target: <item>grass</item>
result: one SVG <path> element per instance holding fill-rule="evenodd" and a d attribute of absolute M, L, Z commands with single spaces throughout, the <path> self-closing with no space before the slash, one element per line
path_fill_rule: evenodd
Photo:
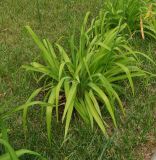
<path fill-rule="evenodd" d="M 22 129 L 22 119 L 20 114 L 15 116 L 9 123 L 11 143 L 15 149 L 25 148 L 37 151 L 45 155 L 48 159 L 61 160 L 66 159 L 75 160 L 88 159 L 92 160 L 96 159 L 117 160 L 121 159 L 126 160 L 142 160 L 149 153 L 151 153 L 152 148 L 156 146 L 156 116 L 155 102 L 156 96 L 156 80 L 153 78 L 135 82 L 136 89 L 134 98 L 130 93 L 128 87 L 123 91 L 126 95 L 124 101 L 125 107 L 126 105 L 127 117 L 122 122 L 117 131 L 117 129 L 113 131 L 110 127 L 110 132 L 112 132 L 112 137 L 107 142 L 99 130 L 96 127 L 92 133 L 82 122 L 77 123 L 77 117 L 72 121 L 67 142 L 62 145 L 64 131 L 64 127 L 61 123 L 57 124 L 54 120 L 53 129 L 53 139 L 52 146 L 50 149 L 47 139 L 45 121 L 39 121 L 38 116 L 39 111 L 37 107 L 31 110 L 35 111 L 30 114 L 29 124 L 30 128 L 29 134 L 31 135 L 25 141 Z M 70 1 L 66 0 L 53 0 L 54 1 L 46 0 L 44 1 L 38 0 L 38 5 L 36 0 L 29 2 L 26 0 L 20 1 L 18 0 L 14 1 L 6 0 L 0 3 L 0 29 L 0 83 L 0 106 L 4 106 L 6 109 L 23 103 L 28 98 L 30 94 L 37 86 L 35 83 L 25 71 L 20 68 L 22 64 L 27 64 L 35 58 L 38 50 L 31 39 L 26 32 L 24 28 L 25 25 L 29 25 L 42 37 L 48 37 L 51 42 L 59 41 L 65 46 L 67 42 L 67 38 L 73 31 L 73 25 L 77 28 L 81 25 L 84 15 L 89 9 L 93 15 L 97 15 L 99 8 L 103 5 L 102 0 L 74 0 Z M 155 42 L 151 40 L 145 41 L 135 39 L 132 43 L 134 47 L 145 52 L 156 60 L 156 53 Z M 155 66 L 145 61 L 144 68 L 155 73 L 156 73 Z M 31 159 L 29 156 L 25 159 Z M 146 147 L 146 153 L 144 151 Z"/>

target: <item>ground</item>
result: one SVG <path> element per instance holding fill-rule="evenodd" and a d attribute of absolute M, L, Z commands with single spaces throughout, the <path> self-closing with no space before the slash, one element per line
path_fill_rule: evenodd
<path fill-rule="evenodd" d="M 106 140 L 96 126 L 93 132 L 86 126 L 77 117 L 73 118 L 69 133 L 66 142 L 62 143 L 63 139 L 64 124 L 54 122 L 52 130 L 53 138 L 51 148 L 48 144 L 44 119 L 39 118 L 39 111 L 37 107 L 29 111 L 29 119 L 28 121 L 29 133 L 25 139 L 23 134 L 22 125 L 21 114 L 15 116 L 9 121 L 10 137 L 10 142 L 14 147 L 15 149 L 24 148 L 31 149 L 39 152 L 49 159 L 58 160 L 68 159 L 73 160 L 125 160 L 138 160 L 149 159 L 152 153 L 152 151 L 156 146 L 156 78 L 149 78 L 145 79 L 135 79 L 135 96 L 132 96 L 128 85 L 123 92 L 127 95 L 123 99 L 124 105 L 126 109 L 126 118 L 122 118 L 122 122 L 119 123 L 118 129 L 110 129 L 112 134 L 109 140 Z M 7 109 L 24 103 L 31 93 L 40 84 L 36 84 L 31 75 L 21 68 L 22 64 L 27 64 L 32 61 L 37 57 L 39 58 L 38 50 L 33 41 L 27 33 L 24 27 L 26 25 L 30 25 L 37 34 L 42 38 L 47 37 L 52 43 L 58 41 L 67 48 L 69 35 L 75 31 L 77 33 L 82 22 L 84 16 L 87 11 L 91 11 L 91 15 L 95 17 L 98 13 L 99 9 L 103 7 L 103 0 L 58 0 L 49 1 L 51 0 L 21 0 L 12 1 L 10 0 L 0 1 L 0 75 L 0 106 Z M 144 41 L 136 38 L 131 43 L 136 50 L 143 51 L 151 57 L 156 60 L 156 42 L 153 40 L 148 40 Z M 144 61 L 144 68 L 149 71 L 156 73 L 156 67 L 147 61 Z M 26 158 L 30 160 L 32 158 L 28 157 Z"/>

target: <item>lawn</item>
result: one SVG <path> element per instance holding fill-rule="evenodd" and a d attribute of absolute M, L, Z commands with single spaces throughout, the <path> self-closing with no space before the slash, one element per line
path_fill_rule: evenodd
<path fill-rule="evenodd" d="M 39 152 L 49 160 L 118 160 L 139 160 L 148 159 L 156 145 L 156 78 L 149 78 L 145 79 L 135 79 L 135 95 L 133 96 L 128 85 L 122 84 L 126 86 L 123 92 L 126 96 L 122 100 L 126 109 L 126 118 L 121 118 L 118 129 L 113 129 L 110 127 L 109 131 L 112 135 L 107 141 L 98 128 L 94 127 L 93 132 L 77 117 L 73 118 L 71 124 L 70 131 L 66 140 L 63 143 L 64 126 L 61 122 L 57 123 L 55 120 L 52 127 L 52 144 L 50 148 L 48 141 L 45 124 L 45 120 L 40 119 L 39 108 L 37 107 L 33 108 L 29 114 L 28 125 L 30 130 L 26 138 L 23 132 L 21 114 L 15 115 L 9 122 L 9 132 L 10 142 L 15 149 L 26 148 Z M 84 16 L 87 11 L 90 11 L 92 18 L 96 16 L 103 5 L 103 0 L 51 0 L 21 0 L 4 0 L 0 2 L 0 87 L 0 106 L 6 109 L 17 106 L 25 102 L 35 88 L 39 86 L 28 72 L 21 68 L 22 64 L 27 64 L 34 60 L 38 55 L 39 50 L 38 49 L 24 27 L 29 24 L 37 34 L 42 38 L 47 37 L 52 42 L 60 42 L 67 50 L 66 46 L 69 37 L 74 31 L 78 35 L 77 33 L 83 21 Z M 146 41 L 136 38 L 131 41 L 133 47 L 139 51 L 143 51 L 155 60 L 156 60 L 156 41 L 147 39 Z M 156 73 L 156 67 L 149 62 L 144 60 L 144 68 L 152 73 Z M 29 156 L 25 159 L 31 159 Z"/>

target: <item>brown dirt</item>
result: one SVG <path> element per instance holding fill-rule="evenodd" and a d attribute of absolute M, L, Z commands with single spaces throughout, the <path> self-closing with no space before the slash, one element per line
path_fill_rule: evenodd
<path fill-rule="evenodd" d="M 141 160 L 151 160 L 152 156 L 156 151 L 156 136 L 152 134 L 148 136 L 148 141 L 144 144 L 140 144 L 142 145 L 138 146 L 137 150 L 136 157 L 142 157 L 143 159 Z"/>

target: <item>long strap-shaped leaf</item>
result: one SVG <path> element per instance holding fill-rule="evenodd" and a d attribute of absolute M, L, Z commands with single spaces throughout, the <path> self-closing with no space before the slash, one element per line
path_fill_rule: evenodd
<path fill-rule="evenodd" d="M 91 91 L 90 90 L 89 94 L 92 101 L 95 107 L 95 108 L 102 119 L 102 116 L 99 105 L 95 97 L 93 92 Z"/>
<path fill-rule="evenodd" d="M 73 82 L 73 84 L 69 92 L 67 101 L 65 107 L 63 117 L 62 119 L 64 119 L 64 117 L 66 114 L 67 111 L 66 121 L 65 130 L 64 140 L 66 137 L 68 132 L 69 126 L 71 119 L 74 106 L 75 102 L 76 91 L 77 87 L 77 83 Z M 71 96 L 71 99 L 68 97 Z"/>
<path fill-rule="evenodd" d="M 64 70 L 65 62 L 62 62 L 59 69 L 59 80 L 60 80 Z"/>
<path fill-rule="evenodd" d="M 109 78 L 110 83 L 111 82 L 114 82 L 127 79 L 127 75 L 118 75 L 120 76 L 116 76 Z M 131 77 L 137 77 L 146 76 L 146 72 L 134 72 L 136 73 L 131 73 Z"/>
<path fill-rule="evenodd" d="M 76 98 L 75 102 L 75 106 L 74 106 L 76 110 L 82 118 L 86 124 L 89 124 L 90 122 L 88 116 L 88 114 L 86 110 L 85 106 L 84 106 L 79 102 L 78 101 Z"/>
<path fill-rule="evenodd" d="M 87 36 L 87 32 L 85 32 L 85 28 L 87 24 L 88 19 L 90 14 L 90 12 L 87 12 L 85 17 L 84 20 L 81 30 L 80 40 L 79 45 L 79 52 L 78 56 L 81 56 L 79 57 L 82 61 L 82 59 L 84 55 L 84 49 L 86 42 L 87 41 L 85 41 Z"/>
<path fill-rule="evenodd" d="M 55 66 L 53 67 L 46 66 L 36 62 L 32 62 L 31 65 L 37 69 L 41 70 L 41 72 L 45 73 L 50 74 L 53 79 L 54 76 L 54 79 L 57 79 L 58 75 L 58 70 L 55 69 Z"/>
<path fill-rule="evenodd" d="M 53 60 L 51 56 L 51 54 L 49 54 L 49 53 L 43 44 L 38 37 L 29 26 L 26 26 L 26 28 L 34 40 L 35 42 L 41 50 L 42 51 L 42 55 L 45 60 L 51 67 L 55 67 L 51 65 L 54 63 L 53 62 Z"/>
<path fill-rule="evenodd" d="M 81 102 L 81 103 L 84 103 L 83 105 L 83 107 L 86 107 L 86 110 L 88 114 L 89 120 L 90 120 L 91 129 L 93 130 L 93 127 L 94 127 L 94 120 L 93 120 L 93 116 L 90 110 L 90 108 L 89 108 L 88 103 L 87 103 L 86 98 L 84 102 Z M 85 102 L 85 103 L 84 103 Z"/>
<path fill-rule="evenodd" d="M 75 82 L 74 81 L 70 89 L 67 100 L 65 106 L 64 112 L 62 118 L 62 122 L 63 122 L 67 112 L 71 105 L 74 105 L 73 102 L 75 98 L 77 90 L 77 85 L 79 85 Z"/>
<path fill-rule="evenodd" d="M 64 60 L 66 65 L 67 65 L 69 71 L 73 76 L 74 74 L 73 66 L 70 59 L 67 54 L 63 48 L 63 47 L 58 44 L 55 45 L 58 47 L 58 48 L 60 52 L 60 53 L 62 56 Z"/>
<path fill-rule="evenodd" d="M 56 97 L 55 93 L 56 95 L 56 88 L 52 88 L 51 94 L 50 95 L 48 99 L 48 103 L 52 104 L 48 106 L 47 105 L 46 112 L 46 119 L 47 131 L 49 143 L 51 144 L 51 130 L 52 116 L 53 105 Z"/>
<path fill-rule="evenodd" d="M 65 131 L 64 140 L 66 137 L 68 132 L 69 126 L 71 119 L 74 106 L 74 100 L 73 100 L 70 105 L 68 109 L 66 119 Z"/>
<path fill-rule="evenodd" d="M 100 79 L 100 80 L 103 86 L 106 90 L 107 91 L 109 91 L 107 92 L 114 95 L 114 96 L 117 100 L 119 104 L 120 108 L 124 115 L 125 115 L 125 112 L 121 101 L 118 94 L 117 93 L 113 88 L 112 85 L 107 78 L 104 78 L 106 77 L 101 74 L 97 74 L 93 76 L 97 77 L 96 76 Z"/>
<path fill-rule="evenodd" d="M 1 134 L 0 138 L 1 138 L 6 141 L 10 140 L 8 138 L 8 133 L 7 135 L 8 129 L 7 131 L 6 123 L 2 120 L 0 118 L 0 126 Z M 7 148 L 5 146 L 5 152 L 8 152 Z"/>
<path fill-rule="evenodd" d="M 69 77 L 63 77 L 59 82 L 56 87 L 56 111 L 57 123 L 59 118 L 58 115 L 59 117 L 58 112 L 58 108 L 59 98 L 59 94 L 62 86 L 65 80 L 66 79 Z"/>
<path fill-rule="evenodd" d="M 15 107 L 14 109 L 8 112 L 4 113 L 1 117 L 2 119 L 6 119 L 10 117 L 13 113 L 15 113 L 19 111 L 22 111 L 24 108 L 29 107 L 35 105 L 37 105 L 47 107 L 48 105 L 52 105 L 51 104 L 40 101 L 34 101 L 32 102 L 23 104 L 23 105 Z"/>
<path fill-rule="evenodd" d="M 22 149 L 15 151 L 15 155 L 16 153 L 17 157 L 20 157 L 26 154 L 32 155 L 40 158 L 43 160 L 46 160 L 46 158 L 44 158 L 39 154 L 36 152 L 25 149 Z M 1 156 L 0 155 L 0 160 L 18 160 L 16 159 L 11 159 L 10 155 L 11 154 L 7 153 L 5 154 Z"/>
<path fill-rule="evenodd" d="M 88 92 L 85 93 L 85 98 L 90 111 L 95 120 L 102 131 L 105 136 L 108 137 L 107 133 L 102 120 L 100 116 L 95 108 L 95 107 L 92 102 Z"/>
<path fill-rule="evenodd" d="M 29 106 L 28 106 L 24 108 L 23 111 L 23 126 L 25 132 L 27 129 L 27 115 Z M 35 90 L 28 99 L 26 103 L 30 103 L 32 100 L 32 99 L 36 97 L 42 89 L 43 88 L 39 88 Z"/>
<path fill-rule="evenodd" d="M 55 70 L 58 70 L 59 64 L 59 63 L 56 56 L 55 52 L 52 46 L 49 41 L 44 39 L 43 41 L 49 53 L 51 53 L 52 61 L 51 62 L 53 67 L 54 65 L 53 69 Z"/>
<path fill-rule="evenodd" d="M 108 111 L 111 116 L 112 119 L 115 126 L 117 126 L 114 114 L 111 104 L 108 98 L 104 92 L 96 85 L 93 83 L 89 83 L 89 86 L 100 96 L 98 97 L 102 97 L 101 98 L 105 104 Z"/>
<path fill-rule="evenodd" d="M 70 87 L 69 82 L 70 81 L 66 80 L 64 82 L 64 88 L 66 99 L 67 99 L 69 92 Z"/>
<path fill-rule="evenodd" d="M 114 63 L 121 68 L 126 74 L 130 84 L 132 90 L 133 96 L 134 94 L 134 87 L 133 82 L 130 71 L 129 70 L 126 66 L 120 63 Z"/>
<path fill-rule="evenodd" d="M 8 142 L 2 139 L 0 139 L 0 144 L 4 145 L 7 149 L 9 153 L 9 160 L 19 160 L 14 150 Z M 4 158 L 2 156 L 2 158 L 5 160 L 7 159 L 4 159 L 5 158 L 7 157 L 4 157 Z M 0 160 L 1 160 L 1 158 L 0 156 Z"/>
<path fill-rule="evenodd" d="M 105 90 L 110 90 L 110 91 L 114 96 L 117 100 L 121 110 L 125 116 L 125 113 L 124 108 L 120 99 L 117 93 L 113 88 L 111 84 L 107 79 L 106 77 L 105 79 L 105 77 L 101 75 L 100 78 L 100 79 L 103 83 L 103 86 L 107 89 Z"/>

